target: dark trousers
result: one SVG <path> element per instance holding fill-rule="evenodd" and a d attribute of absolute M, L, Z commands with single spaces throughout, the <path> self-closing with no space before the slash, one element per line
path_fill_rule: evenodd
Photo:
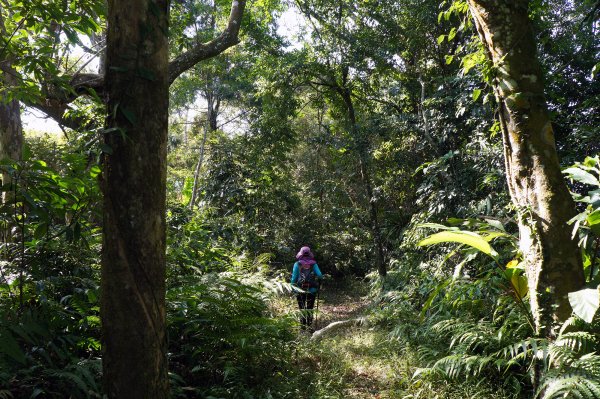
<path fill-rule="evenodd" d="M 312 310 L 314 307 L 316 295 L 311 293 L 305 293 L 301 294 L 298 294 L 297 297 L 298 304 L 301 311 L 301 315 L 300 320 L 302 327 L 304 328 L 311 325 L 313 318 L 313 314 Z"/>

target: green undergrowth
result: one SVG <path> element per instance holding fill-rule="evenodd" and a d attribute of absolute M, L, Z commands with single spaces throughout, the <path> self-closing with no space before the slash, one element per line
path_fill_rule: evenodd
<path fill-rule="evenodd" d="M 319 341 L 311 341 L 307 335 L 300 334 L 297 341 L 296 362 L 306 386 L 297 393 L 303 398 L 347 398 L 351 399 L 374 398 L 421 398 L 426 399 L 441 398 L 476 398 L 507 399 L 516 397 L 486 379 L 472 380 L 458 382 L 442 378 L 424 378 L 417 372 L 430 364 L 431 358 L 424 356 L 420 348 L 430 348 L 437 345 L 441 351 L 446 344 L 444 337 L 437 339 L 432 335 L 425 337 L 419 326 L 419 313 L 408 307 L 401 313 L 388 314 L 389 309 L 376 298 L 371 300 L 371 305 L 360 307 L 360 313 L 352 313 L 351 318 L 365 316 L 370 320 L 368 326 L 350 327 L 337 330 Z M 366 299 L 360 295 L 367 293 L 364 282 L 348 281 L 331 282 L 327 291 L 323 292 L 320 318 L 325 321 L 319 328 L 325 327 L 328 322 L 348 318 L 346 313 L 337 314 Z M 293 301 L 288 297 L 280 297 L 275 301 L 278 311 L 284 314 L 294 314 Z M 421 347 L 419 341 L 422 337 L 430 340 Z M 398 329 L 398 323 L 403 323 L 405 328 Z"/>
<path fill-rule="evenodd" d="M 306 390 L 307 396 L 300 396 L 307 398 L 346 398 L 350 399 L 383 398 L 396 399 L 421 398 L 425 399 L 470 398 L 506 399 L 515 397 L 485 381 L 460 383 L 441 380 L 426 381 L 422 379 L 414 378 L 415 373 L 424 364 L 417 352 L 408 352 L 404 346 L 390 338 L 390 332 L 380 327 L 354 327 L 339 331 L 337 334 L 316 343 L 307 343 L 305 349 L 311 352 L 302 357 L 304 371 L 312 373 L 310 390 Z"/>

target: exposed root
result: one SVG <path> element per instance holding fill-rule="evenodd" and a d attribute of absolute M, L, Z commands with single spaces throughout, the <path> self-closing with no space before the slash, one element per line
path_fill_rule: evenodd
<path fill-rule="evenodd" d="M 364 316 L 359 318 L 351 319 L 333 322 L 321 329 L 314 332 L 311 337 L 311 340 L 316 341 L 334 333 L 336 331 L 344 327 L 349 326 L 367 326 L 367 320 Z"/>

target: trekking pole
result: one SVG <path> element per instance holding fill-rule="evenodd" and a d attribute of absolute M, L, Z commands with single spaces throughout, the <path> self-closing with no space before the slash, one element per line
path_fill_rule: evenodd
<path fill-rule="evenodd" d="M 308 295 L 306 292 L 304 295 L 304 301 L 303 318 L 303 322 L 304 326 L 303 327 L 304 329 L 308 329 L 309 328 L 308 323 L 309 312 L 308 305 Z"/>
<path fill-rule="evenodd" d="M 318 313 L 319 304 L 319 300 L 320 292 L 322 284 L 320 281 L 319 284 L 316 297 L 316 304 L 315 323 L 315 330 L 317 330 L 318 324 L 318 317 L 319 311 Z"/>

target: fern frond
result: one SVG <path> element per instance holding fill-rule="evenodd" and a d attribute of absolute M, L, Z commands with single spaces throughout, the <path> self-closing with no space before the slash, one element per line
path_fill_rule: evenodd
<path fill-rule="evenodd" d="M 80 376 L 72 372 L 59 370 L 48 370 L 46 374 L 51 377 L 58 378 L 56 379 L 68 381 L 76 386 L 83 392 L 88 392 L 89 388 L 90 388 Z"/>
<path fill-rule="evenodd" d="M 559 338 L 564 334 L 567 329 L 575 330 L 578 331 L 582 331 L 591 326 L 583 320 L 578 317 L 574 316 L 572 316 L 564 322 L 560 329 L 559 334 Z"/>
<path fill-rule="evenodd" d="M 493 365 L 500 369 L 503 364 L 502 362 L 498 363 L 498 359 L 494 356 L 465 355 L 461 354 L 451 355 L 438 360 L 432 367 L 432 369 L 437 369 L 445 376 L 450 379 L 456 379 L 462 376 L 473 377 L 480 375 L 485 369 L 492 365 Z"/>
<path fill-rule="evenodd" d="M 439 351 L 431 347 L 422 345 L 424 346 L 418 346 L 416 349 L 417 356 L 419 360 L 426 363 L 432 360 L 432 359 L 436 359 L 440 354 Z"/>
<path fill-rule="evenodd" d="M 529 338 L 504 347 L 500 352 L 505 358 L 516 361 L 521 361 L 530 358 L 536 358 L 544 360 L 547 347 L 547 342 L 545 339 Z"/>
<path fill-rule="evenodd" d="M 432 326 L 432 331 L 439 334 L 448 335 L 454 335 L 455 333 L 468 330 L 473 327 L 474 323 L 465 321 L 461 319 L 453 318 L 448 319 L 444 320 L 438 322 Z"/>
<path fill-rule="evenodd" d="M 566 374 L 554 375 L 557 373 L 551 373 L 552 376 L 544 378 L 534 398 L 546 399 L 565 398 L 600 399 L 600 381 L 596 378 L 589 378 L 588 376 L 576 374 Z"/>
<path fill-rule="evenodd" d="M 589 353 L 575 360 L 570 366 L 572 369 L 584 372 L 594 376 L 600 381 L 600 356 L 594 353 Z"/>
<path fill-rule="evenodd" d="M 588 352 L 592 350 L 596 345 L 597 341 L 596 337 L 592 334 L 588 332 L 584 331 L 575 331 L 561 334 L 557 340 L 555 341 L 554 345 L 559 346 L 564 346 L 568 347 L 571 351 L 576 352 L 582 351 L 583 352 Z"/>
<path fill-rule="evenodd" d="M 570 347 L 566 346 L 561 346 L 553 344 L 549 348 L 549 364 L 557 366 L 566 365 L 570 365 L 576 358 L 575 353 Z"/>

